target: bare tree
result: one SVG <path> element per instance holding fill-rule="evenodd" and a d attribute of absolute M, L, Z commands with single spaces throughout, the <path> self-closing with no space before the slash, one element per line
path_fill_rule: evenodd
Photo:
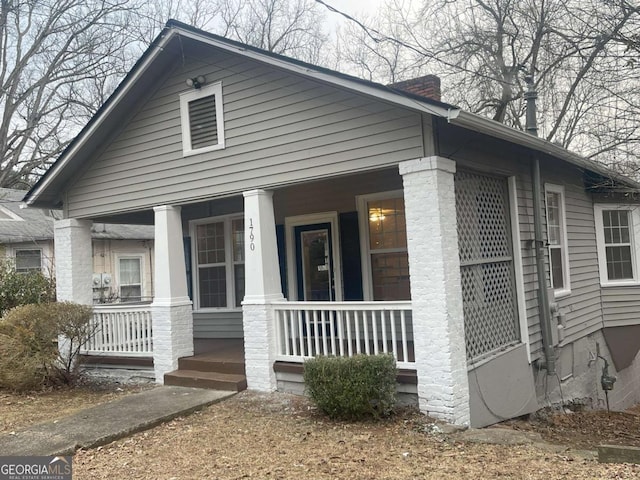
<path fill-rule="evenodd" d="M 130 12 L 134 5 L 128 0 L 0 0 L 0 104 L 2 111 L 0 122 L 0 186 L 14 187 L 30 183 L 35 175 L 41 174 L 69 142 L 73 135 L 103 100 L 100 90 L 111 89 L 110 79 L 123 75 L 122 52 L 128 38 Z"/>
<path fill-rule="evenodd" d="M 156 0 L 147 4 L 141 11 L 141 35 L 142 45 L 147 45 L 155 36 L 170 17 L 201 29 L 269 51 L 311 62 L 319 62 L 323 56 L 323 47 L 329 39 L 323 29 L 324 11 L 311 0 Z"/>
<path fill-rule="evenodd" d="M 0 187 L 26 187 L 45 171 L 69 143 L 73 137 L 106 100 L 135 61 L 171 17 L 189 24 L 272 51 L 315 62 L 320 60 L 327 37 L 322 32 L 322 11 L 310 0 L 107 0 L 0 0 L 0 175 Z"/>
<path fill-rule="evenodd" d="M 415 57 L 410 50 L 404 47 L 401 42 L 388 41 L 372 32 L 383 32 L 391 38 L 402 38 L 404 32 L 402 16 L 397 9 L 386 6 L 379 11 L 377 16 L 366 16 L 359 18 L 359 23 L 351 22 L 344 23 L 337 33 L 337 41 L 340 48 L 337 60 L 339 68 L 350 70 L 356 75 L 371 81 L 394 82 L 416 75 L 419 68 L 425 61 L 421 59 L 416 65 Z M 362 28 L 366 23 L 369 27 Z"/>
<path fill-rule="evenodd" d="M 420 72 L 436 73 L 443 78 L 443 93 L 446 99 L 467 109 L 519 128 L 523 127 L 524 109 L 523 94 L 525 74 L 534 76 L 539 93 L 540 131 L 546 139 L 609 163 L 637 159 L 640 142 L 640 76 L 635 60 L 640 19 L 640 6 L 628 0 L 442 0 L 415 2 L 408 0 L 390 0 L 388 7 L 392 12 L 393 25 L 371 24 L 359 28 L 367 33 L 360 36 L 378 53 L 395 44 L 411 57 L 398 71 L 411 75 Z M 368 55 L 373 64 L 381 64 L 376 55 Z M 347 58 L 355 69 L 367 61 L 355 62 Z M 394 63 L 397 55 L 384 55 Z M 398 80 L 392 74 L 386 81 Z"/>
<path fill-rule="evenodd" d="M 314 63 L 320 63 L 323 55 L 323 47 L 329 39 L 323 29 L 324 12 L 311 0 L 226 0 L 226 14 L 223 19 L 222 31 L 224 35 L 250 45 L 258 47 L 268 51 L 281 54 Z"/>

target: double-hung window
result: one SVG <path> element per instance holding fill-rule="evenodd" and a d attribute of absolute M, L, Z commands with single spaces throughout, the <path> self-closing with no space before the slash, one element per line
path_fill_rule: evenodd
<path fill-rule="evenodd" d="M 182 93 L 180 97 L 183 155 L 192 155 L 220 149 L 225 147 L 222 90 L 222 84 L 218 82 L 210 85 L 206 85 L 194 90 Z"/>
<path fill-rule="evenodd" d="M 637 206 L 627 205 L 609 205 L 601 204 L 594 207 L 601 285 L 613 285 L 636 284 L 640 283 L 640 278 L 638 274 L 638 244 L 640 240 L 633 230 L 640 225 L 640 213 Z"/>
<path fill-rule="evenodd" d="M 387 192 L 385 193 L 359 197 L 359 205 L 361 224 L 366 226 L 363 232 L 366 242 L 363 246 L 364 258 L 369 285 L 369 295 L 371 299 L 380 301 L 389 300 L 410 300 L 410 287 L 404 200 L 401 192 Z"/>
<path fill-rule="evenodd" d="M 244 219 L 236 217 L 222 217 L 216 219 L 198 220 L 192 224 L 192 237 L 194 257 L 195 290 L 194 301 L 198 309 L 229 308 L 240 307 L 244 296 L 245 273 L 244 268 Z"/>
<path fill-rule="evenodd" d="M 39 249 L 19 249 L 15 251 L 15 264 L 16 272 L 21 273 L 38 272 L 42 272 L 42 251 Z"/>
<path fill-rule="evenodd" d="M 566 228 L 564 188 L 562 186 L 547 184 L 545 187 L 547 231 L 547 240 L 549 256 L 550 278 L 552 287 L 556 295 L 568 294 L 570 290 L 568 251 Z"/>
<path fill-rule="evenodd" d="M 127 256 L 118 258 L 118 271 L 119 297 L 122 302 L 138 302 L 142 300 L 142 293 L 143 289 L 142 282 L 142 256 Z"/>

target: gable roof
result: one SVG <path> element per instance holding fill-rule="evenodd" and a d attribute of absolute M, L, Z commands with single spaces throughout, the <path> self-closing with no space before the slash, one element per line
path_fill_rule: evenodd
<path fill-rule="evenodd" d="M 334 86 L 362 95 L 367 95 L 405 108 L 445 119 L 451 124 L 513 143 L 562 160 L 620 183 L 635 190 L 640 189 L 640 184 L 615 172 L 601 164 L 571 152 L 557 145 L 487 118 L 464 111 L 455 106 L 294 59 L 234 41 L 193 27 L 175 20 L 169 20 L 164 28 L 136 63 L 109 98 L 48 170 L 23 198 L 28 206 L 59 207 L 61 202 L 60 194 L 79 166 L 107 141 L 109 137 L 122 123 L 121 119 L 131 116 L 138 98 L 148 98 L 154 81 L 170 68 L 173 59 L 180 55 L 183 40 L 195 41 Z"/>
<path fill-rule="evenodd" d="M 0 213 L 7 212 L 12 218 L 5 218 L 0 215 L 0 244 L 35 242 L 53 240 L 54 236 L 54 221 L 62 218 L 62 211 L 36 208 L 21 208 L 25 191 L 0 188 Z M 97 223 L 92 226 L 92 239 L 123 239 L 150 240 L 154 239 L 154 226 L 107 224 Z"/>

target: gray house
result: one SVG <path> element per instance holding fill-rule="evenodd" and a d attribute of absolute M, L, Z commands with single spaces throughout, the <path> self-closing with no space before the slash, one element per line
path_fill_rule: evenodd
<path fill-rule="evenodd" d="M 171 20 L 102 108 L 24 199 L 32 207 L 62 208 L 65 218 L 56 222 L 57 267 L 60 299 L 90 302 L 89 268 L 77 260 L 89 252 L 92 222 L 155 224 L 154 300 L 146 313 L 153 324 L 152 343 L 148 343 L 151 325 L 140 326 L 134 315 L 122 329 L 129 333 L 110 353 L 121 356 L 152 354 L 157 382 L 172 379 L 176 369 L 195 370 L 194 343 L 220 351 L 240 344 L 241 369 L 225 375 L 241 375 L 250 389 L 301 391 L 302 360 L 315 355 L 395 354 L 399 368 L 399 390 L 431 415 L 459 424 L 484 425 L 532 411 L 549 402 L 576 400 L 598 407 L 606 400 L 601 384 L 604 363 L 617 379 L 608 397 L 613 408 L 623 408 L 640 401 L 640 364 L 635 356 L 640 345 L 640 210 L 635 200 L 639 185 L 556 145 L 423 95 L 440 91 L 433 78 L 416 90 L 415 83 L 387 87 L 259 50 Z"/>
<path fill-rule="evenodd" d="M 92 275 L 88 287 L 92 289 L 95 302 L 116 301 L 138 301 L 151 299 L 153 295 L 152 267 L 154 227 L 141 225 L 121 225 L 94 223 L 91 230 L 92 248 L 91 253 Z M 18 272 L 40 271 L 47 275 L 55 275 L 54 221 L 62 219 L 62 211 L 54 209 L 23 208 L 22 199 L 26 192 L 21 190 L 0 188 L 0 258 L 11 262 Z"/>

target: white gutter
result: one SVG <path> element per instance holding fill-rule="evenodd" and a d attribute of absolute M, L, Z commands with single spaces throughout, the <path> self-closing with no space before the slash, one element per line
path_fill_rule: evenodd
<path fill-rule="evenodd" d="M 614 171 L 599 163 L 569 151 L 565 148 L 543 139 L 509 127 L 501 123 L 479 115 L 464 111 L 459 111 L 459 114 L 450 120 L 451 124 L 482 133 L 553 156 L 583 168 L 620 181 L 636 188 L 640 188 L 639 183 Z"/>

